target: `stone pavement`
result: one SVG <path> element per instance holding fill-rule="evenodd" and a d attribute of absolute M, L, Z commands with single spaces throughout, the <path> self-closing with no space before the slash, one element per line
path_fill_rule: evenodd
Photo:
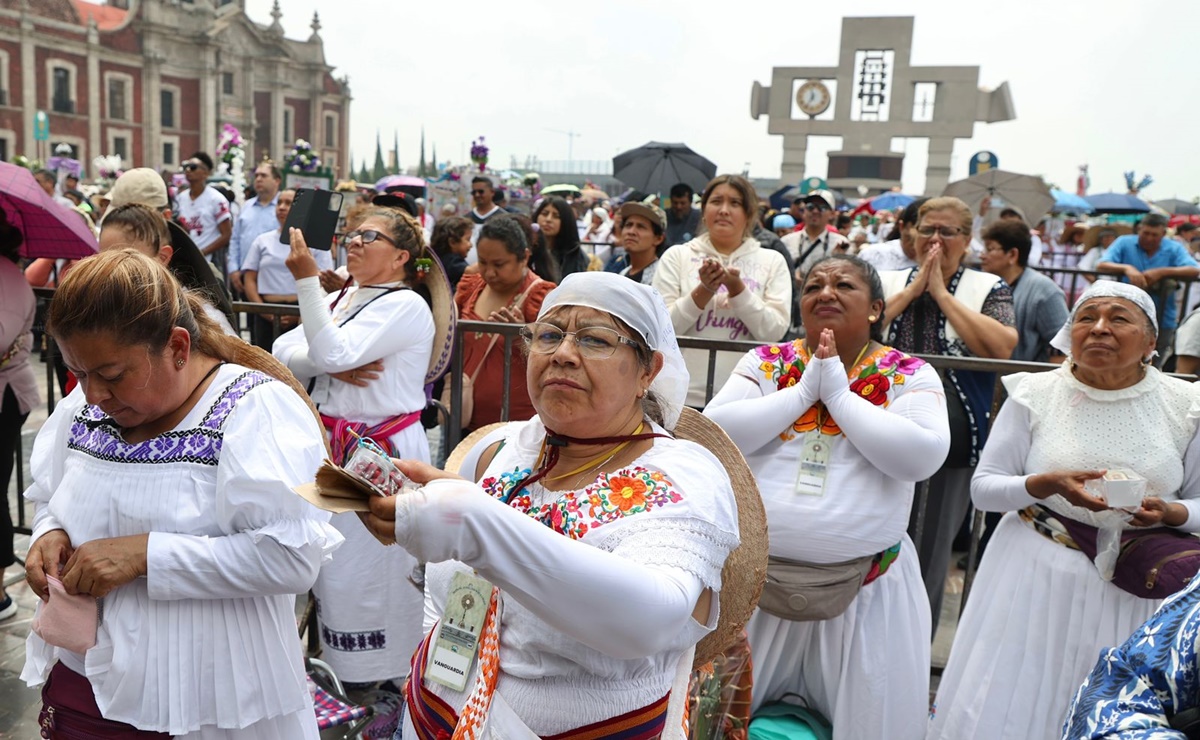
<path fill-rule="evenodd" d="M 18 564 L 6 571 L 4 581 L 6 590 L 19 604 L 18 614 L 13 618 L 0 623 L 0 739 L 29 740 L 39 737 L 37 719 L 41 704 L 39 691 L 27 688 L 19 678 L 24 662 L 24 646 L 33 616 L 36 597 L 24 581 L 22 566 Z M 934 667 L 939 669 L 945 665 L 949 652 L 957 619 L 964 572 L 953 568 L 947 580 L 946 596 L 943 601 L 943 614 L 932 652 Z M 47 417 L 45 367 L 40 362 L 36 366 L 43 403 L 33 410 L 23 429 L 25 482 L 28 486 L 28 457 L 36 434 Z M 19 497 L 15 471 L 8 492 L 10 511 L 14 512 L 14 521 L 18 521 L 18 501 L 24 506 L 24 522 L 28 525 L 32 518 L 32 509 Z M 17 535 L 15 545 L 17 555 L 23 559 L 28 546 L 28 536 Z M 436 459 L 438 438 L 435 430 L 430 436 L 430 445 Z M 936 688 L 938 676 L 934 675 L 931 691 Z"/>

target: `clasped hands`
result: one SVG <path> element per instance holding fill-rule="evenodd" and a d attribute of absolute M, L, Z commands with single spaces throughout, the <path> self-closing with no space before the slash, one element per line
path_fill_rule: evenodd
<path fill-rule="evenodd" d="M 1125 509 L 1111 509 L 1105 501 L 1089 492 L 1085 486 L 1087 481 L 1101 479 L 1107 470 L 1070 470 L 1035 474 L 1028 477 L 1025 483 L 1026 491 L 1035 498 L 1042 499 L 1057 494 L 1072 504 L 1096 512 L 1111 510 L 1129 511 Z M 1147 527 L 1161 524 L 1174 527 L 1187 522 L 1188 512 L 1184 505 L 1166 501 L 1154 496 L 1146 496 L 1137 510 L 1132 512 L 1131 524 L 1136 527 Z"/>
<path fill-rule="evenodd" d="M 723 284 L 731 296 L 739 294 L 745 288 L 740 275 L 740 269 L 735 267 L 727 267 L 717 260 L 708 257 L 702 263 L 699 270 L 699 280 L 704 290 L 715 295 Z"/>
<path fill-rule="evenodd" d="M 810 350 L 814 360 L 835 360 L 831 362 L 810 363 L 795 387 L 803 400 L 805 410 L 819 401 L 831 399 L 834 394 L 849 389 L 845 366 L 840 359 L 833 330 L 826 328 L 821 331 L 816 348 Z"/>
<path fill-rule="evenodd" d="M 26 559 L 26 580 L 36 594 L 45 601 L 48 597 L 47 575 L 59 578 L 68 595 L 85 594 L 99 598 L 139 577 L 147 575 L 147 560 L 148 534 L 92 540 L 76 548 L 72 546 L 69 536 L 61 528 L 44 533 L 32 544 Z"/>
<path fill-rule="evenodd" d="M 933 298 L 937 299 L 948 293 L 941 261 L 944 253 L 943 245 L 939 244 L 931 245 L 907 289 L 911 291 L 913 299 L 923 293 L 928 292 Z"/>

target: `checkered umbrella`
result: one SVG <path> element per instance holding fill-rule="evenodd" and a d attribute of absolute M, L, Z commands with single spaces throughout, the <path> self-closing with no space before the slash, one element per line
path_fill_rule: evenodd
<path fill-rule="evenodd" d="M 45 193 L 28 169 L 0 161 L 0 206 L 4 209 L 9 223 L 17 227 L 24 237 L 20 252 L 23 258 L 79 259 L 94 254 L 99 250 L 97 240 L 81 215 L 62 206 Z"/>

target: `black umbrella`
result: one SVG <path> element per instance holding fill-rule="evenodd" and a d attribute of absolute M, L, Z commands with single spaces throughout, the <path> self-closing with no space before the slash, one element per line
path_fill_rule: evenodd
<path fill-rule="evenodd" d="M 1154 203 L 1172 215 L 1182 215 L 1187 216 L 1200 215 L 1200 207 L 1194 203 L 1180 199 L 1174 198 L 1154 202 Z"/>
<path fill-rule="evenodd" d="M 716 174 L 717 166 L 682 143 L 652 142 L 613 157 L 614 177 L 629 186 L 646 192 L 664 194 L 676 183 L 685 183 L 699 193 Z"/>

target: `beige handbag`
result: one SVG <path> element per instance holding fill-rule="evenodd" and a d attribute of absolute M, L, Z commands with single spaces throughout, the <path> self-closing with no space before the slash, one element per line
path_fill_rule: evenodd
<path fill-rule="evenodd" d="M 768 560 L 767 575 L 759 605 L 761 609 L 777 617 L 791 621 L 818 621 L 833 618 L 845 612 L 860 590 L 875 558 L 869 555 L 841 563 L 821 564 L 792 561 L 772 556 Z"/>
<path fill-rule="evenodd" d="M 472 419 L 474 402 L 473 393 L 473 385 L 486 362 L 488 356 L 502 337 L 500 334 L 494 334 L 480 360 L 473 371 L 469 374 L 463 372 L 460 419 L 460 426 L 465 429 L 469 427 Z M 534 287 L 543 280 L 539 277 L 509 304 L 511 308 L 521 308 L 525 300 Z M 440 400 L 443 406 L 448 410 L 452 407 L 452 383 L 447 382 L 445 386 Z"/>

